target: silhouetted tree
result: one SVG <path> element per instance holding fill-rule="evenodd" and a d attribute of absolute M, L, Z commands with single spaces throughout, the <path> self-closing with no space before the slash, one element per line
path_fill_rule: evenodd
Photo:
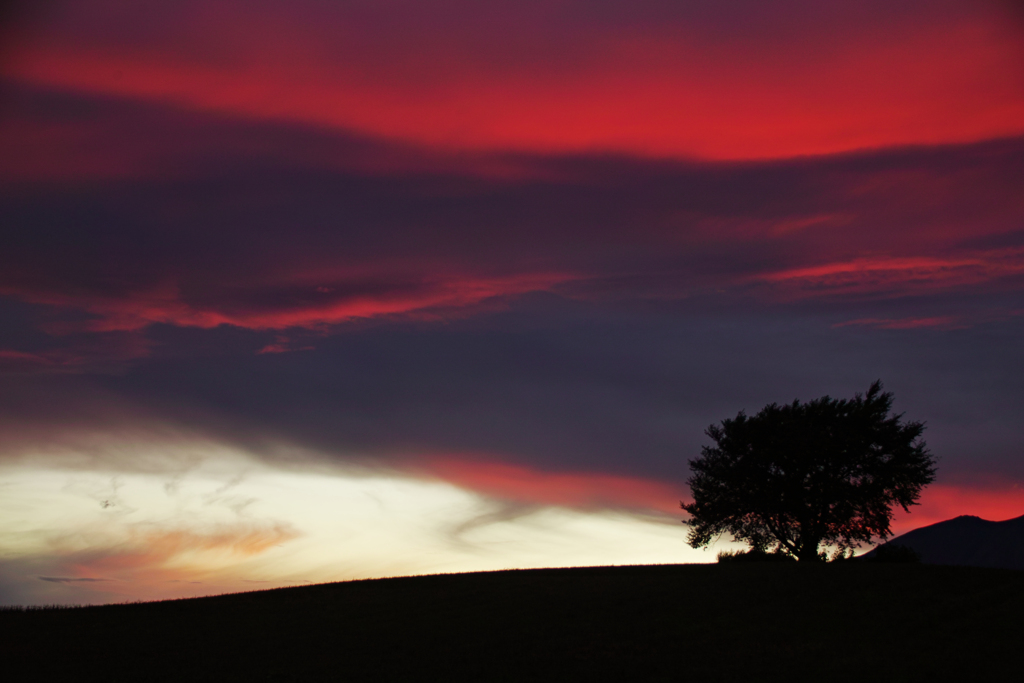
<path fill-rule="evenodd" d="M 920 437 L 925 426 L 919 422 L 904 422 L 901 415 L 890 415 L 892 397 L 877 380 L 865 395 L 839 401 L 826 396 L 807 403 L 769 404 L 752 418 L 742 412 L 705 430 L 715 445 L 703 447 L 701 457 L 689 463 L 693 473 L 688 481 L 695 502 L 681 505 L 691 516 L 688 543 L 702 548 L 726 532 L 761 553 L 771 547 L 803 561 L 825 559 L 819 548 L 822 544 L 844 551 L 876 538 L 888 538 L 895 504 L 908 511 L 920 496 L 922 488 L 934 480 L 935 462 Z"/>

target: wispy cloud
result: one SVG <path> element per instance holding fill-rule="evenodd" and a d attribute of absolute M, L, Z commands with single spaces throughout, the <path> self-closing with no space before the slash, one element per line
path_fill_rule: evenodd
<path fill-rule="evenodd" d="M 911 330 L 923 328 L 952 329 L 966 327 L 961 318 L 950 316 L 937 316 L 935 317 L 891 319 L 879 318 L 867 318 L 852 320 L 834 324 L 833 328 L 838 328 L 850 326 L 859 326 L 872 327 L 880 329 L 905 330 Z"/>
<path fill-rule="evenodd" d="M 843 262 L 835 262 L 774 272 L 761 276 L 763 280 L 784 287 L 784 291 L 797 292 L 801 295 L 810 297 L 834 294 L 879 295 L 892 297 L 960 289 L 994 282 L 1002 278 L 1018 277 L 1024 273 L 1024 250 L 1012 249 L 976 254 L 966 254 L 958 258 L 907 257 L 899 258 L 861 258 Z"/>

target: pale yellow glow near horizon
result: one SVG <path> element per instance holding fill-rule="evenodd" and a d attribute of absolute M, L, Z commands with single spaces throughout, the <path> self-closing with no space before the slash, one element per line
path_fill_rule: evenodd
<path fill-rule="evenodd" d="M 697 552 L 685 544 L 686 529 L 676 518 L 610 510 L 586 511 L 555 507 L 522 506 L 489 498 L 442 481 L 422 479 L 392 471 L 318 466 L 307 469 L 277 467 L 237 451 L 212 449 L 200 458 L 190 457 L 187 467 L 142 472 L 99 466 L 86 469 L 61 466 L 60 459 L 34 460 L 30 457 L 0 469 L 0 599 L 4 604 L 99 603 L 183 597 L 309 583 L 405 575 L 540 567 L 707 562 L 715 560 L 715 549 Z"/>

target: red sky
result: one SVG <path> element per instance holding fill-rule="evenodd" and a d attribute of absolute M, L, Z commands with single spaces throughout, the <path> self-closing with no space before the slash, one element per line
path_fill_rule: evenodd
<path fill-rule="evenodd" d="M 669 520 L 685 495 L 686 460 L 699 454 L 706 425 L 771 402 L 853 395 L 881 377 L 909 418 L 927 421 L 926 439 L 940 459 L 939 479 L 898 530 L 962 513 L 1001 519 L 1024 514 L 1023 385 L 1024 248 L 1024 9 L 1002 0 L 716 2 L 552 0 L 419 0 L 156 2 L 57 0 L 14 6 L 0 42 L 0 395 L 0 466 L 66 456 L 85 469 L 136 472 L 131 452 L 171 453 L 189 463 L 194 443 L 208 441 L 286 469 L 340 463 L 450 484 L 517 511 L 546 508 Z M 174 522 L 153 531 L 153 557 L 168 562 L 189 539 L 221 537 Z M 145 535 L 124 541 L 145 558 Z"/>

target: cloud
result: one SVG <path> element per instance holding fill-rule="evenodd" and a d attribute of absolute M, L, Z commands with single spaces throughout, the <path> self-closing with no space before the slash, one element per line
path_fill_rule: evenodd
<path fill-rule="evenodd" d="M 71 578 L 39 576 L 42 581 L 65 584 L 117 583 L 138 584 L 134 589 L 130 586 L 106 586 L 96 588 L 117 592 L 152 589 L 155 584 L 167 583 L 175 579 L 193 581 L 261 555 L 276 547 L 302 536 L 290 523 L 251 520 L 233 523 L 205 524 L 195 527 L 181 526 L 181 520 L 170 520 L 168 524 L 129 524 L 119 527 L 107 527 L 102 531 L 88 527 L 49 536 L 50 546 L 45 558 L 53 568 L 74 574 Z M 110 578 L 90 578 L 98 575 Z"/>
<path fill-rule="evenodd" d="M 937 316 L 939 317 L 893 319 L 867 318 L 848 321 L 834 324 L 833 327 L 842 327 L 854 325 L 875 327 L 881 329 L 888 329 L 905 330 L 925 328 L 955 329 L 962 326 L 962 322 L 953 316 Z"/>
<path fill-rule="evenodd" d="M 173 501 L 161 495 L 163 474 L 124 473 L 123 497 L 138 507 L 131 517 L 112 517 L 53 487 L 63 470 L 27 467 L 5 473 L 18 484 L 18 493 L 6 503 L 19 514 L 1 529 L 7 554 L 0 562 L 0 601 L 21 604 L 179 597 L 251 589 L 254 582 L 269 587 L 365 577 L 446 571 L 498 569 L 513 563 L 523 566 L 578 565 L 581 561 L 620 562 L 629 557 L 649 561 L 678 559 L 687 553 L 677 526 L 642 514 L 590 508 L 585 514 L 566 507 L 509 503 L 426 476 L 423 471 L 311 467 L 269 467 L 247 457 L 245 478 L 224 476 L 240 465 L 237 451 L 223 451 L 187 477 Z M 203 491 L 223 489 L 225 478 L 247 496 L 259 498 L 258 508 L 245 515 L 229 514 L 224 501 L 212 508 Z"/>
<path fill-rule="evenodd" d="M 932 289 L 956 289 L 997 281 L 1004 278 L 1016 278 L 1024 274 L 1024 251 L 1017 248 L 968 253 L 959 258 L 947 259 L 922 257 L 874 259 L 858 259 L 851 261 L 825 264 L 770 273 L 763 276 L 765 281 L 788 288 L 795 288 L 803 295 L 819 296 L 823 293 L 903 296 Z"/>
<path fill-rule="evenodd" d="M 514 522 L 538 512 L 539 506 L 505 500 L 499 502 L 494 509 L 489 510 L 456 524 L 451 531 L 451 536 L 455 541 L 468 546 L 472 545 L 466 540 L 466 535 L 478 529 L 484 529 L 490 525 Z"/>
<path fill-rule="evenodd" d="M 215 12 L 198 2 L 177 3 L 174 11 L 146 2 L 130 13 L 116 3 L 67 3 L 17 36 L 2 70 L 10 78 L 80 91 L 114 94 L 254 119 L 292 121 L 447 148 L 551 151 L 614 150 L 644 155 L 719 158 L 783 157 L 912 143 L 962 142 L 1020 133 L 1024 100 L 1019 89 L 1021 28 L 1002 4 L 993 2 L 860 3 L 855 7 L 791 0 L 770 13 L 747 1 L 697 5 L 690 3 L 605 3 L 599 11 L 587 2 L 491 4 L 486 9 L 472 2 L 446 3 L 443 8 L 402 1 L 327 5 L 310 0 L 285 6 L 226 3 Z"/>
<path fill-rule="evenodd" d="M 226 552 L 234 555 L 249 556 L 259 554 L 275 546 L 299 537 L 301 533 L 288 523 L 240 523 L 224 525 L 207 530 L 173 529 L 141 530 L 137 532 L 138 546 L 145 549 L 145 556 L 149 559 L 156 558 L 167 560 L 181 554 L 206 551 Z M 120 558 L 115 562 L 119 564 L 124 561 Z M 110 562 L 109 558 L 104 558 L 104 562 Z"/>
<path fill-rule="evenodd" d="M 801 303 L 753 314 L 745 303 L 696 300 L 617 308 L 542 294 L 510 304 L 506 309 L 440 324 L 417 321 L 373 325 L 344 330 L 320 339 L 312 352 L 256 355 L 258 332 L 223 335 L 203 330 L 160 330 L 158 347 L 173 347 L 176 353 L 141 359 L 127 373 L 13 378 L 0 387 L 4 460 L 65 462 L 86 469 L 183 472 L 218 445 L 237 446 L 275 463 L 357 463 L 372 468 L 414 468 L 438 454 L 490 454 L 498 462 L 540 473 L 589 473 L 661 482 L 679 489 L 666 503 L 673 507 L 685 489 L 686 460 L 699 454 L 705 427 L 743 409 L 756 410 L 767 403 L 862 392 L 880 376 L 910 418 L 928 422 L 927 441 L 942 458 L 941 475 L 989 471 L 1011 480 L 1024 479 L 1019 456 L 1021 393 L 1016 348 L 1021 316 L 979 321 L 971 327 L 886 329 L 877 324 L 835 326 L 853 319 L 903 320 L 948 306 L 944 300 L 853 304 L 834 310 Z M 981 309 L 986 300 L 968 299 L 970 309 Z"/>
<path fill-rule="evenodd" d="M 803 299 L 872 300 L 981 292 L 997 296 L 1017 290 L 1024 268 L 1019 235 L 1024 206 L 1017 190 L 1024 179 L 1020 137 L 972 145 L 911 148 L 793 160 L 738 163 L 659 162 L 627 157 L 429 152 L 365 137 L 200 114 L 172 108 L 8 85 L 16 93 L 4 116 L 26 126 L 52 118 L 94 141 L 84 148 L 64 144 L 44 127 L 33 139 L 83 161 L 82 174 L 33 177 L 15 169 L 0 190 L 0 216 L 19 229 L 1 256 L 0 298 L 23 307 L 24 328 L 42 333 L 3 347 L 0 365 L 6 372 L 81 372 L 101 366 L 114 370 L 155 352 L 149 330 L 162 325 L 211 329 L 227 326 L 275 333 L 252 341 L 251 354 L 317 348 L 316 339 L 356 320 L 445 320 L 491 310 L 538 291 L 591 301 L 677 300 L 721 294 L 772 303 Z M 93 149 L 119 149 L 138 156 L 140 167 L 162 171 L 92 176 Z M 494 176 L 485 169 L 505 163 L 522 170 L 512 177 Z M 388 159 L 393 167 L 363 168 L 362 158 Z M 34 155 L 11 154 L 11 164 Z"/>
<path fill-rule="evenodd" d="M 590 472 L 545 472 L 501 462 L 467 458 L 440 457 L 430 459 L 420 466 L 449 482 L 486 495 L 520 504 L 545 505 L 556 505 L 581 509 L 621 508 L 646 511 L 658 511 L 672 515 L 677 515 L 682 490 L 664 482 Z"/>

